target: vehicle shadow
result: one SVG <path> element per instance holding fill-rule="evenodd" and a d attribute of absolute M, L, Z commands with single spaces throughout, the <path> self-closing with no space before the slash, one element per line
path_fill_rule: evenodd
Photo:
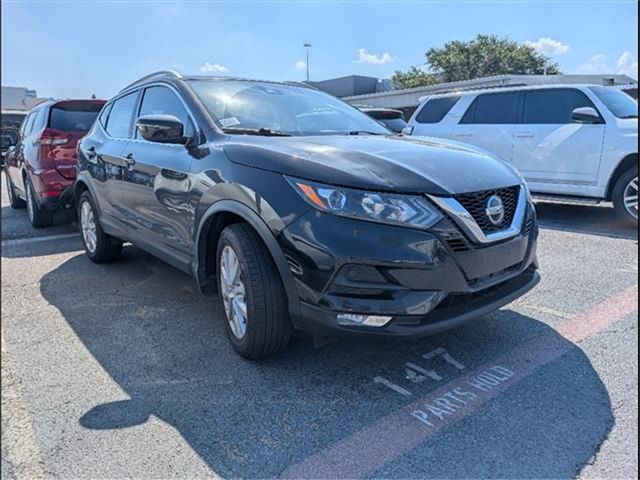
<path fill-rule="evenodd" d="M 541 228 L 619 238 L 638 240 L 638 229 L 627 225 L 617 217 L 612 207 L 602 206 L 578 205 L 541 202 L 536 202 L 535 206 L 539 223 Z"/>
<path fill-rule="evenodd" d="M 447 333 L 414 342 L 341 340 L 315 350 L 307 338 L 297 342 L 280 355 L 252 363 L 237 356 L 226 340 L 221 306 L 215 297 L 201 296 L 191 278 L 133 247 L 126 247 L 121 260 L 109 265 L 94 265 L 83 255 L 74 256 L 42 278 L 40 289 L 44 298 L 57 307 L 87 349 L 131 399 L 104 403 L 100 400 L 78 420 L 86 429 L 121 429 L 145 423 L 151 414 L 175 427 L 190 446 L 218 474 L 224 477 L 265 478 L 280 475 L 284 470 L 425 395 L 461 374 L 445 362 L 436 366 L 444 380 L 412 383 L 404 375 L 405 362 L 424 363 L 423 354 L 442 346 L 470 371 L 543 335 L 567 343 L 567 352 L 539 369 L 477 411 L 378 471 L 380 477 L 457 477 L 546 478 L 573 477 L 594 454 L 613 426 L 612 409 L 607 391 L 585 354 L 541 321 L 506 309 Z M 372 380 L 379 375 L 414 392 L 411 400 Z"/>

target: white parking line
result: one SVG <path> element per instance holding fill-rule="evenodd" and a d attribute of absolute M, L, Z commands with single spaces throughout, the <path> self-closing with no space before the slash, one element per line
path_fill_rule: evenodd
<path fill-rule="evenodd" d="M 71 238 L 80 238 L 80 233 L 69 233 L 67 234 L 61 234 L 53 235 L 38 237 L 25 238 L 9 240 L 3 240 L 1 244 L 2 247 L 32 243 L 48 241 L 68 239 Z"/>

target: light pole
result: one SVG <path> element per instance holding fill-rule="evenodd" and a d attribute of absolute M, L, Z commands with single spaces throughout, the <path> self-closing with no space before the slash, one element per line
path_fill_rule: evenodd
<path fill-rule="evenodd" d="M 302 46 L 305 48 L 306 48 L 306 80 L 309 81 L 309 50 L 312 44 L 306 43 Z"/>

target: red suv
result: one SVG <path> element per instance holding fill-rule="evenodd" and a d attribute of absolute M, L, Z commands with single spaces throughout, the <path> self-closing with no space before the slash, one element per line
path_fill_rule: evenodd
<path fill-rule="evenodd" d="M 53 100 L 42 103 L 32 109 L 21 125 L 17 144 L 6 160 L 6 177 L 9 200 L 12 208 L 27 208 L 28 217 L 32 225 L 37 228 L 48 226 L 53 222 L 53 210 L 74 206 L 74 183 L 77 171 L 76 150 L 78 142 L 91 128 L 105 101 L 92 99 L 90 100 Z"/>

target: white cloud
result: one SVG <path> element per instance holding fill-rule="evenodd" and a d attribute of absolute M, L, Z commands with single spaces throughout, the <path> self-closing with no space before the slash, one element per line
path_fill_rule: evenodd
<path fill-rule="evenodd" d="M 359 58 L 354 62 L 358 63 L 377 64 L 384 64 L 389 63 L 393 61 L 393 57 L 387 52 L 380 55 L 369 53 L 363 47 L 358 50 Z"/>
<path fill-rule="evenodd" d="M 612 70 L 611 66 L 609 65 L 607 56 L 602 54 L 595 54 L 585 63 L 578 67 L 578 72 L 585 74 L 591 74 L 610 73 Z"/>
<path fill-rule="evenodd" d="M 199 69 L 201 72 L 214 73 L 219 73 L 226 72 L 229 70 L 226 66 L 219 64 L 212 64 L 208 62 L 204 63 Z"/>
<path fill-rule="evenodd" d="M 634 55 L 627 51 L 625 51 L 619 58 L 617 61 L 617 73 L 628 75 L 634 79 L 638 79 L 638 59 Z"/>
<path fill-rule="evenodd" d="M 299 70 L 303 70 L 306 69 L 306 62 L 302 60 L 296 61 L 295 68 Z"/>
<path fill-rule="evenodd" d="M 540 37 L 536 42 L 530 41 L 525 41 L 524 44 L 533 48 L 537 51 L 543 54 L 548 55 L 558 55 L 566 53 L 569 51 L 569 46 L 557 40 L 552 39 L 547 37 Z"/>

